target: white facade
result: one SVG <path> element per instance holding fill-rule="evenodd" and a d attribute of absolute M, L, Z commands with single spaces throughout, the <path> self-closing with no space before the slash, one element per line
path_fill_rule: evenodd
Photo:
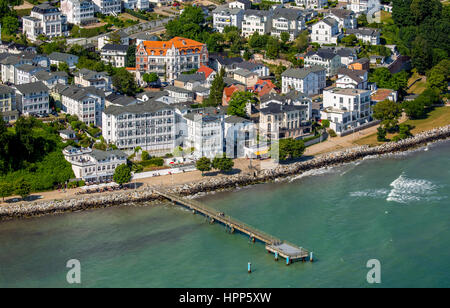
<path fill-rule="evenodd" d="M 79 120 L 88 125 L 92 124 L 97 126 L 101 126 L 102 116 L 102 112 L 105 106 L 105 100 L 104 93 L 93 88 L 83 88 L 74 86 L 70 86 L 60 93 L 61 97 L 62 110 L 66 113 L 78 116 Z"/>
<path fill-rule="evenodd" d="M 41 114 L 49 112 L 49 89 L 41 82 L 37 82 L 33 83 L 29 83 L 20 85 L 16 85 L 16 91 L 17 107 L 20 112 L 26 115 L 34 113 L 35 114 Z"/>
<path fill-rule="evenodd" d="M 348 35 L 354 34 L 357 38 L 359 40 L 361 40 L 366 43 L 373 45 L 379 45 L 380 43 L 380 33 L 377 29 L 365 28 L 359 28 L 357 29 L 348 29 L 346 33 Z"/>
<path fill-rule="evenodd" d="M 282 73 L 282 93 L 287 93 L 293 90 L 299 91 L 307 95 L 314 95 L 320 93 L 321 89 L 325 88 L 326 84 L 326 69 L 316 66 L 300 69 L 295 69 L 291 68 Z"/>
<path fill-rule="evenodd" d="M 69 146 L 62 150 L 65 158 L 71 165 L 76 178 L 82 179 L 86 182 L 108 182 L 113 180 L 113 176 L 116 168 L 121 165 L 127 163 L 127 155 L 123 152 L 119 150 L 113 150 L 103 151 L 95 149 L 85 148 L 77 148 Z"/>
<path fill-rule="evenodd" d="M 93 0 L 95 7 L 95 11 L 101 13 L 105 15 L 116 15 L 121 13 L 122 9 L 122 4 L 121 0 Z"/>
<path fill-rule="evenodd" d="M 223 121 L 221 116 L 194 114 L 189 114 L 185 116 L 187 123 L 187 128 L 188 134 L 185 142 L 185 146 L 194 148 L 194 157 L 199 158 L 204 156 L 211 159 L 217 156 L 222 156 L 223 152 Z"/>
<path fill-rule="evenodd" d="M 362 125 L 368 124 L 372 120 L 371 95 L 371 90 L 350 89 L 332 88 L 334 89 L 324 90 L 323 97 L 323 109 L 321 112 L 321 120 L 330 120 L 330 128 L 334 130 L 339 135 L 346 133 L 357 128 Z"/>
<path fill-rule="evenodd" d="M 241 0 L 239 1 L 233 1 L 228 3 L 229 8 L 237 8 L 245 10 L 245 9 L 249 9 L 251 8 L 251 4 L 250 0 Z"/>
<path fill-rule="evenodd" d="M 303 6 L 304 8 L 311 9 L 323 8 L 324 6 L 328 5 L 328 0 L 295 0 L 297 6 Z"/>
<path fill-rule="evenodd" d="M 356 29 L 357 27 L 357 21 L 355 13 L 353 11 L 342 9 L 333 9 L 335 10 L 331 10 L 327 16 L 334 19 L 338 22 L 339 26 L 339 29 Z"/>
<path fill-rule="evenodd" d="M 100 50 L 101 59 L 103 62 L 110 63 L 115 67 L 125 67 L 128 47 L 127 45 L 117 45 L 107 44 Z"/>
<path fill-rule="evenodd" d="M 61 11 L 67 18 L 68 23 L 79 25 L 88 23 L 94 20 L 94 11 L 95 11 L 93 2 L 89 0 L 61 0 Z"/>
<path fill-rule="evenodd" d="M 229 8 L 225 6 L 217 7 L 213 12 L 213 25 L 214 29 L 215 29 L 221 33 L 223 32 L 224 28 L 228 26 L 232 26 L 236 27 L 240 29 L 242 24 L 244 10 L 237 8 Z"/>
<path fill-rule="evenodd" d="M 339 69 L 342 65 L 340 56 L 336 54 L 332 51 L 325 51 L 319 50 L 316 52 L 309 52 L 304 58 L 304 63 L 305 67 L 316 66 L 320 66 L 325 68 L 327 72 L 327 76 L 331 76 L 336 75 Z"/>
<path fill-rule="evenodd" d="M 42 34 L 50 38 L 58 37 L 66 35 L 67 27 L 67 21 L 66 17 L 62 14 L 58 8 L 52 6 L 47 3 L 43 3 L 32 8 L 30 16 L 26 16 L 22 17 L 23 25 L 23 33 L 32 41 L 36 41 L 38 36 Z"/>
<path fill-rule="evenodd" d="M 125 9 L 129 9 L 133 10 L 136 9 L 140 10 L 144 10 L 149 8 L 149 0 L 123 0 L 123 6 Z"/>
<path fill-rule="evenodd" d="M 271 35 L 280 38 L 282 32 L 286 32 L 290 34 L 289 40 L 291 41 L 295 39 L 305 28 L 306 30 L 305 19 L 300 10 L 296 10 L 284 8 L 278 8 L 273 11 L 271 30 Z"/>
<path fill-rule="evenodd" d="M 112 83 L 111 78 L 106 72 L 98 72 L 86 69 L 81 69 L 74 77 L 74 84 L 79 85 L 85 87 L 94 87 L 97 89 L 107 92 L 111 91 L 112 87 Z"/>
<path fill-rule="evenodd" d="M 242 35 L 245 37 L 250 37 L 254 32 L 258 32 L 261 35 L 269 33 L 271 30 L 272 19 L 270 11 L 249 10 L 245 10 L 242 23 Z"/>
<path fill-rule="evenodd" d="M 139 146 L 144 150 L 154 153 L 164 154 L 173 152 L 176 142 L 175 117 L 175 113 L 172 107 L 164 103 L 150 100 L 146 102 L 124 107 L 114 106 L 107 107 L 102 114 L 102 133 L 106 142 L 114 144 L 120 149 L 133 149 Z"/>
<path fill-rule="evenodd" d="M 321 44 L 336 44 L 341 36 L 341 33 L 338 26 L 338 22 L 332 18 L 327 18 L 312 25 L 311 40 L 313 42 Z"/>
<path fill-rule="evenodd" d="M 338 77 L 336 81 L 336 87 L 341 88 L 366 89 L 367 89 L 368 81 L 368 72 L 363 70 L 350 70 L 345 68 L 341 68 L 338 72 Z"/>
<path fill-rule="evenodd" d="M 230 158 L 241 158 L 245 157 L 245 148 L 251 147 L 255 145 L 257 132 L 256 126 L 253 122 L 247 119 L 242 118 L 235 116 L 227 116 L 224 121 L 224 144 L 226 156 Z"/>

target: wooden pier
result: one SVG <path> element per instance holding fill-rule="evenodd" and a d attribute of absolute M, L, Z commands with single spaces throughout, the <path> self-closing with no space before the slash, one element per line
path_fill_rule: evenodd
<path fill-rule="evenodd" d="M 190 210 L 195 214 L 199 213 L 210 219 L 210 223 L 217 222 L 223 224 L 232 233 L 238 231 L 248 236 L 253 243 L 257 240 L 264 243 L 268 252 L 274 254 L 277 261 L 279 256 L 286 259 L 286 265 L 298 260 L 307 261 L 305 260 L 313 261 L 312 254 L 305 249 L 279 239 L 261 231 L 223 213 L 209 207 L 195 200 L 184 198 L 178 195 L 159 188 L 152 187 L 153 191 L 157 194 L 165 198 Z"/>

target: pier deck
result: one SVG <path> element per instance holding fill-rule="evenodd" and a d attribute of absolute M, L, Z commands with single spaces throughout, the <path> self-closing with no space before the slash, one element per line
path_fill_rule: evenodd
<path fill-rule="evenodd" d="M 211 223 L 218 222 L 226 226 L 231 232 L 238 231 L 249 236 L 252 241 L 258 240 L 266 244 L 266 250 L 270 253 L 274 253 L 276 260 L 278 256 L 285 258 L 288 264 L 293 261 L 298 260 L 306 260 L 311 254 L 305 249 L 277 238 L 261 231 L 225 214 L 207 206 L 195 200 L 184 198 L 176 194 L 167 191 L 163 189 L 153 187 L 153 191 L 157 194 L 173 202 L 181 205 L 193 211 L 194 214 L 199 213 L 209 218 Z"/>

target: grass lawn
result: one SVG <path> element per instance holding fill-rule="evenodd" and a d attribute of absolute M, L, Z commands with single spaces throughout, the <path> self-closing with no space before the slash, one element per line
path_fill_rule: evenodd
<path fill-rule="evenodd" d="M 426 91 L 426 76 L 423 76 L 414 71 L 413 75 L 410 77 L 407 84 L 410 85 L 416 80 L 419 78 L 422 78 L 422 80 L 416 83 L 410 88 L 408 89 L 408 93 L 421 94 L 425 89 Z"/>
<path fill-rule="evenodd" d="M 431 111 L 426 119 L 412 120 L 408 120 L 403 123 L 407 124 L 414 126 L 411 132 L 415 134 L 438 127 L 444 126 L 450 124 L 450 106 L 444 106 L 442 107 L 438 107 Z M 354 143 L 358 145 L 367 145 L 374 146 L 382 144 L 384 142 L 378 142 L 376 133 L 357 140 Z M 396 134 L 388 134 L 386 137 L 389 139 L 393 137 Z"/>

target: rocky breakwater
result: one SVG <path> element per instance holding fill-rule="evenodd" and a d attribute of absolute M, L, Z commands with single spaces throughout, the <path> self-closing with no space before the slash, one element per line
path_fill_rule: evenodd
<path fill-rule="evenodd" d="M 155 201 L 153 200 L 161 199 L 159 195 L 154 194 L 150 188 L 137 191 L 125 191 L 103 194 L 78 196 L 70 199 L 61 199 L 44 201 L 26 202 L 4 205 L 0 206 L 0 220 L 4 220 L 16 218 L 24 218 L 28 217 L 77 211 L 97 208 L 101 208 L 121 205 L 127 203 L 134 202 Z"/>
<path fill-rule="evenodd" d="M 180 185 L 172 188 L 173 191 L 182 195 L 193 195 L 198 193 L 249 185 L 271 181 L 289 176 L 298 175 L 305 171 L 338 165 L 344 163 L 358 160 L 368 156 L 380 155 L 405 151 L 436 141 L 446 139 L 450 137 L 450 124 L 443 127 L 420 133 L 412 137 L 395 142 L 388 142 L 377 147 L 361 146 L 345 150 L 322 155 L 312 159 L 284 165 L 280 165 L 276 168 L 258 171 L 256 174 L 241 174 L 221 177 L 217 177 L 190 184 Z"/>

